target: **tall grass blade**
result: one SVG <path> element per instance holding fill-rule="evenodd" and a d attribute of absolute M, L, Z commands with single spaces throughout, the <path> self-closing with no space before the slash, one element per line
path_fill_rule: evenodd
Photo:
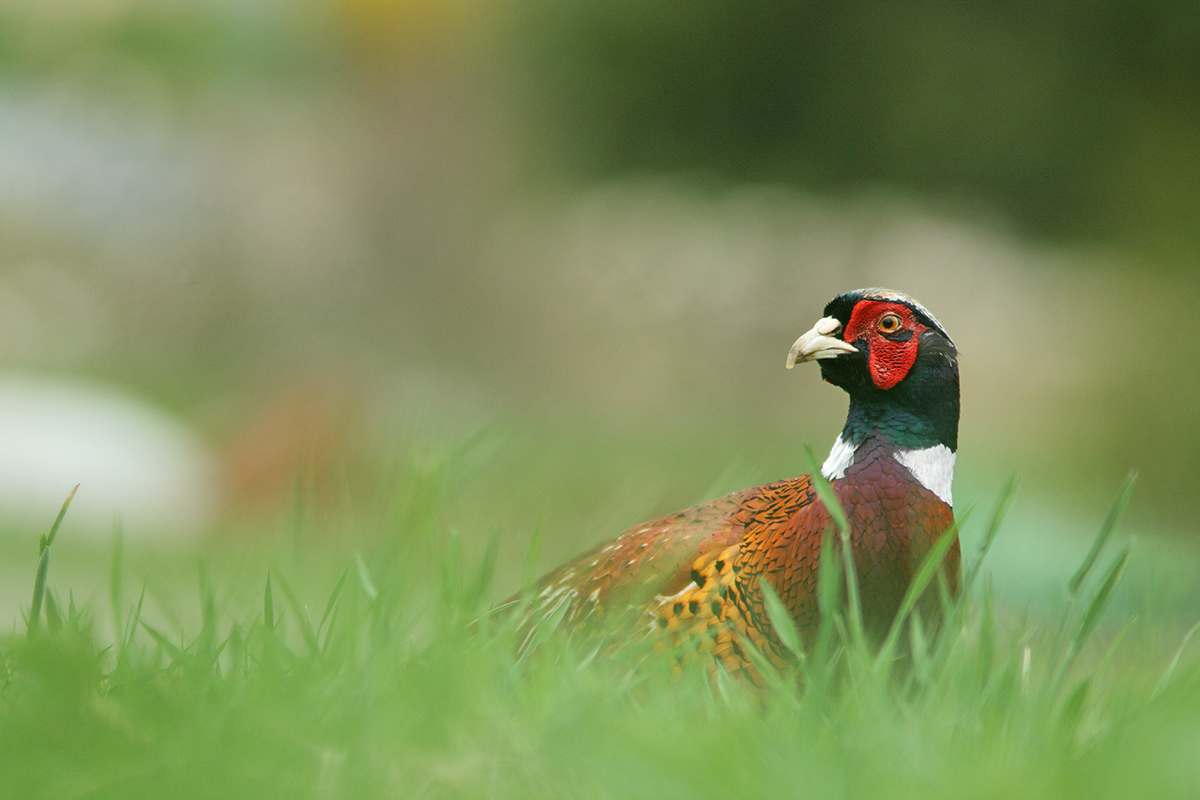
<path fill-rule="evenodd" d="M 1137 616 L 1133 616 L 1128 619 L 1107 649 L 1105 654 L 1096 667 L 1092 670 L 1092 674 L 1098 676 L 1104 674 L 1115 655 L 1125 637 L 1133 627 L 1137 620 Z"/>
<path fill-rule="evenodd" d="M 848 520 L 827 479 L 821 474 L 817 459 L 811 448 L 806 444 L 805 448 L 811 471 L 810 484 L 826 509 L 839 532 L 843 571 L 846 589 L 846 621 L 851 641 L 858 645 L 866 644 L 857 572 L 850 539 L 850 528 Z"/>
<path fill-rule="evenodd" d="M 360 584 L 369 601 L 374 601 L 379 593 L 371 577 L 367 567 L 359 551 L 355 549 L 354 557 Z"/>
<path fill-rule="evenodd" d="M 45 592 L 50 553 L 50 549 L 47 545 L 41 549 L 36 570 L 32 601 L 28 622 L 27 635 L 34 636 L 38 628 Z"/>
<path fill-rule="evenodd" d="M 803 659 L 803 654 L 799 634 L 795 626 L 792 616 L 769 582 L 765 577 L 759 577 L 759 583 L 769 620 L 781 644 L 798 659 Z"/>
<path fill-rule="evenodd" d="M 298 599 L 286 581 L 279 577 L 278 583 L 292 609 L 296 624 L 311 654 L 315 656 L 320 654 L 320 650 L 317 635 L 312 626 L 307 609 Z"/>
<path fill-rule="evenodd" d="M 45 589 L 48 572 L 50 547 L 59 529 L 71 502 L 80 485 L 76 484 L 65 500 L 48 534 L 39 535 L 39 557 L 35 577 L 35 581 L 30 613 L 27 623 L 27 635 L 32 636 L 38 628 L 45 598 Z"/>
<path fill-rule="evenodd" d="M 714 671 L 713 676 L 721 702 L 724 707 L 730 707 L 734 705 L 738 692 L 733 679 L 722 663 L 718 663 Z"/>
<path fill-rule="evenodd" d="M 115 635 L 119 642 L 123 642 L 126 630 L 122 628 L 122 599 L 124 538 L 121 518 L 119 514 L 114 520 L 112 539 L 112 554 L 110 574 L 110 604 Z"/>
<path fill-rule="evenodd" d="M 524 662 L 528 656 L 542 644 L 556 631 L 570 606 L 573 595 L 571 592 L 563 592 L 556 605 L 548 615 L 543 615 L 536 619 L 531 619 L 532 632 L 527 638 L 516 664 Z M 525 612 L 527 615 L 546 610 L 540 605 Z M 536 603 L 535 599 L 530 603 Z"/>
<path fill-rule="evenodd" d="M 1153 691 L 1150 699 L 1154 700 L 1162 694 L 1170 683 L 1177 668 L 1181 658 L 1191 638 L 1200 628 L 1200 622 L 1198 622 L 1187 631 L 1166 670 Z"/>
<path fill-rule="evenodd" d="M 52 545 L 70 504 L 78 489 L 81 484 L 76 484 L 65 500 L 55 520 L 46 539 L 45 546 L 48 547 Z"/>
<path fill-rule="evenodd" d="M 1131 557 L 1134 541 L 1130 540 L 1111 564 L 1099 589 L 1089 605 L 1075 639 L 1075 645 L 1080 645 L 1088 638 L 1106 607 L 1116 587 L 1120 581 Z"/>
<path fill-rule="evenodd" d="M 835 622 L 841 611 L 841 598 L 843 573 L 838 548 L 834 545 L 832 536 L 827 531 L 823 536 L 818 573 L 818 586 L 817 596 L 820 619 L 813 654 L 815 662 L 822 667 L 829 663 L 837 630 Z"/>
<path fill-rule="evenodd" d="M 56 601 L 54 592 L 48 591 L 45 595 L 45 616 L 48 630 L 52 633 L 60 629 L 63 625 L 63 618 Z"/>
<path fill-rule="evenodd" d="M 799 674 L 795 667 L 803 664 L 804 655 L 801 651 L 794 654 L 796 658 L 786 670 L 781 670 L 754 641 L 747 636 L 738 633 L 735 638 L 743 654 L 757 672 L 763 683 L 760 688 L 764 689 L 774 698 L 793 704 L 798 683 L 796 679 Z M 720 659 L 716 659 L 717 669 L 724 671 L 724 664 Z M 748 681 L 741 684 L 744 689 Z"/>
<path fill-rule="evenodd" d="M 822 616 L 828 615 L 831 617 L 837 613 L 840 607 L 842 584 L 842 570 L 839 552 L 833 542 L 833 538 L 830 532 L 826 531 L 823 535 L 818 572 L 818 590 L 817 594 L 818 608 Z"/>
<path fill-rule="evenodd" d="M 193 652 L 210 652 L 215 642 L 218 613 L 216 607 L 215 592 L 209 580 L 207 568 L 201 561 L 199 573 L 199 583 L 201 610 L 201 628 L 196 638 L 188 648 Z"/>
<path fill-rule="evenodd" d="M 523 584 L 528 591 L 532 592 L 538 578 L 537 568 L 545 529 L 545 522 L 543 518 L 531 529 L 529 541 L 524 553 L 523 576 Z"/>
<path fill-rule="evenodd" d="M 141 614 L 146 594 L 146 588 L 144 584 L 137 603 L 132 610 L 121 639 L 121 643 L 122 653 L 128 649 L 141 619 Z"/>
<path fill-rule="evenodd" d="M 194 654 L 190 665 L 198 672 L 205 672 L 216 669 L 217 677 L 220 677 L 219 660 L 222 654 L 233 637 L 232 631 L 227 637 L 214 645 L 209 643 Z M 190 649 L 196 645 L 194 642 Z"/>
<path fill-rule="evenodd" d="M 1099 588 L 1089 604 L 1082 621 L 1069 646 L 1058 675 L 1059 681 L 1064 677 L 1067 670 L 1092 632 L 1108 604 L 1116 587 L 1119 583 L 1131 556 L 1133 543 L 1131 539 L 1111 564 Z"/>
<path fill-rule="evenodd" d="M 935 573 L 935 580 L 939 604 L 939 608 L 945 618 L 952 618 L 956 609 L 957 603 L 957 597 L 952 593 L 947 576 L 946 570 L 940 570 Z"/>
<path fill-rule="evenodd" d="M 1015 499 L 1018 486 L 1018 481 L 1015 476 L 1011 476 L 1002 487 L 995 508 L 989 520 L 976 560 L 964 578 L 962 595 L 966 596 L 973 587 L 986 556 L 993 544 L 1003 521 L 1010 510 Z"/>
<path fill-rule="evenodd" d="M 271 573 L 268 569 L 264 593 L 264 621 L 265 625 L 268 630 L 273 630 L 275 626 L 274 603 L 271 581 Z"/>
<path fill-rule="evenodd" d="M 810 483 L 841 534 L 847 535 L 849 531 L 849 525 L 848 520 L 827 479 L 821 474 L 819 463 L 811 447 L 806 445 L 805 449 L 811 470 Z"/>
<path fill-rule="evenodd" d="M 1068 586 L 1069 595 L 1073 598 L 1077 597 L 1080 587 L 1093 567 L 1102 549 L 1112 534 L 1129 503 L 1137 476 L 1137 471 L 1130 471 L 1124 481 L 1112 506 L 1101 528 L 1081 566 L 1072 578 Z"/>
<path fill-rule="evenodd" d="M 350 565 L 348 564 L 341 575 L 334 588 L 328 600 L 319 625 L 317 626 L 316 635 L 319 637 L 335 606 L 348 577 L 350 573 Z"/>
<path fill-rule="evenodd" d="M 457 530 L 450 527 L 445 533 L 439 557 L 439 585 L 444 604 L 449 607 L 454 607 L 463 596 L 463 557 L 460 537 Z"/>
<path fill-rule="evenodd" d="M 998 649 L 996 629 L 996 618 L 994 584 L 990 577 L 985 582 L 980 593 L 980 609 L 978 627 L 978 661 L 980 682 L 983 683 L 991 669 Z"/>
<path fill-rule="evenodd" d="M 492 584 L 499 547 L 499 533 L 495 531 L 489 539 L 480 564 L 473 581 L 465 588 L 463 598 L 465 609 L 471 612 L 476 611 Z"/>
<path fill-rule="evenodd" d="M 516 596 L 489 608 L 481 613 L 476 617 L 476 621 L 484 620 L 490 617 L 502 614 L 507 611 L 520 606 L 527 601 L 521 596 Z"/>
<path fill-rule="evenodd" d="M 1089 693 L 1091 684 L 1091 677 L 1082 680 L 1063 702 L 1060 708 L 1058 720 L 1059 725 L 1066 729 L 1078 724 L 1082 716 Z"/>
<path fill-rule="evenodd" d="M 865 645 L 865 633 L 856 564 L 850 540 L 849 531 L 844 531 L 840 537 L 843 570 L 845 575 L 847 600 L 846 617 L 847 625 L 851 640 L 855 645 L 861 647 Z"/>
<path fill-rule="evenodd" d="M 340 604 L 334 607 L 331 615 L 329 618 L 327 627 L 324 626 L 325 636 L 321 652 L 323 656 L 327 657 L 330 652 L 330 647 L 334 638 L 333 634 L 341 607 Z"/>
<path fill-rule="evenodd" d="M 930 643 L 925 631 L 925 627 L 918 609 L 913 611 L 909 618 L 909 647 L 913 664 L 913 669 L 910 674 L 910 684 L 915 681 L 923 685 L 928 684 L 931 665 L 929 648 Z"/>
<path fill-rule="evenodd" d="M 178 662 L 185 655 L 183 649 L 175 644 L 163 634 L 144 621 L 141 621 L 141 627 L 150 634 L 153 639 L 168 656 L 172 662 Z"/>
<path fill-rule="evenodd" d="M 877 673 L 885 664 L 889 666 L 894 655 L 898 640 L 910 613 L 928 586 L 940 570 L 948 551 L 957 540 L 960 527 L 970 514 L 965 512 L 962 517 L 944 531 L 921 562 L 916 573 L 908 586 L 875 662 Z"/>

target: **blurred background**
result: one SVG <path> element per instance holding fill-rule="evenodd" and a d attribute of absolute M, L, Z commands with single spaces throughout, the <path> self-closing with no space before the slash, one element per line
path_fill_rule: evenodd
<path fill-rule="evenodd" d="M 1200 14 L 1193 0 L 967 3 L 944 0 L 885 2 L 546 0 L 65 0 L 57 4 L 18 0 L 0 5 L 0 600 L 14 618 L 31 582 L 37 539 L 74 483 L 83 483 L 64 529 L 82 553 L 73 585 L 90 587 L 115 529 L 128 550 L 239 559 L 257 543 L 303 529 L 315 549 L 364 546 L 364 519 L 388 518 L 375 537 L 405 536 L 392 486 L 423 484 L 470 551 L 498 536 L 503 564 L 520 565 L 532 538 L 541 541 L 531 569 L 543 568 L 640 520 L 752 484 L 809 471 L 802 444 L 824 455 L 842 423 L 846 400 L 809 370 L 784 371 L 784 354 L 836 292 L 878 284 L 910 292 L 936 313 L 960 345 L 964 399 L 956 506 L 978 504 L 977 527 L 1007 475 L 1023 481 L 1012 533 L 997 546 L 995 581 L 1028 599 L 1074 568 L 1128 469 L 1141 473 L 1126 529 L 1143 534 L 1145 584 L 1177 583 L 1177 602 L 1192 608 L 1200 472 L 1200 344 L 1193 328 L 1200 295 Z M 497 591 L 519 586 L 515 566 Z"/>

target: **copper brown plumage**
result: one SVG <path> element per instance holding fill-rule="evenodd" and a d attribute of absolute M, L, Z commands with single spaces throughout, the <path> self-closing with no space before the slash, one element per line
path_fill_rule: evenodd
<path fill-rule="evenodd" d="M 690 509 L 639 525 L 544 576 L 528 609 L 530 619 L 555 616 L 570 630 L 605 630 L 617 641 L 652 637 L 657 647 L 683 662 L 693 658 L 760 680 L 742 644 L 747 640 L 778 667 L 789 658 L 768 617 L 760 581 L 767 581 L 787 608 L 803 638 L 811 637 L 818 625 L 817 580 L 822 540 L 833 523 L 807 475 L 736 492 Z M 822 471 L 848 519 L 850 544 L 861 593 L 863 617 L 868 629 L 881 634 L 889 625 L 920 562 L 954 521 L 949 492 L 957 441 L 958 374 L 955 348 L 938 321 L 908 296 L 886 290 L 861 290 L 838 296 L 826 306 L 824 317 L 794 345 L 787 362 L 818 360 L 824 379 L 847 390 L 851 399 L 846 425 Z M 946 587 L 957 592 L 960 555 L 955 541 L 942 565 Z"/>

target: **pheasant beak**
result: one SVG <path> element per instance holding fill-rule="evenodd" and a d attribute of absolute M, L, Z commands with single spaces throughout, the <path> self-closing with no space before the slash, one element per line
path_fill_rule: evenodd
<path fill-rule="evenodd" d="M 814 360 L 834 358 L 844 353 L 855 353 L 859 351 L 854 346 L 836 337 L 842 328 L 842 323 L 834 317 L 826 317 L 819 320 L 812 329 L 801 336 L 794 344 L 788 354 L 785 366 L 790 370 L 795 364 Z"/>

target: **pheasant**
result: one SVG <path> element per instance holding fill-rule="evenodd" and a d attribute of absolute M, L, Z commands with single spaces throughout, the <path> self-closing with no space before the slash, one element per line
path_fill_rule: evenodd
<path fill-rule="evenodd" d="M 766 580 L 784 603 L 803 639 L 813 635 L 818 624 L 817 578 L 820 549 L 831 519 L 807 475 L 739 491 L 678 513 L 640 524 L 545 575 L 536 585 L 527 612 L 524 647 L 532 638 L 531 620 L 552 617 L 570 629 L 600 628 L 620 638 L 651 636 L 679 660 L 698 655 L 710 664 L 762 681 L 741 643 L 747 638 L 778 667 L 789 658 L 769 619 L 760 581 Z M 959 419 L 959 381 L 956 348 L 940 323 L 921 304 L 899 292 L 874 288 L 841 293 L 826 305 L 822 318 L 790 348 L 785 367 L 817 360 L 823 379 L 850 394 L 847 421 L 820 470 L 846 514 L 865 627 L 875 633 L 886 631 L 921 560 L 954 521 L 951 490 Z M 955 540 L 941 565 L 947 587 L 957 594 L 961 554 Z"/>

